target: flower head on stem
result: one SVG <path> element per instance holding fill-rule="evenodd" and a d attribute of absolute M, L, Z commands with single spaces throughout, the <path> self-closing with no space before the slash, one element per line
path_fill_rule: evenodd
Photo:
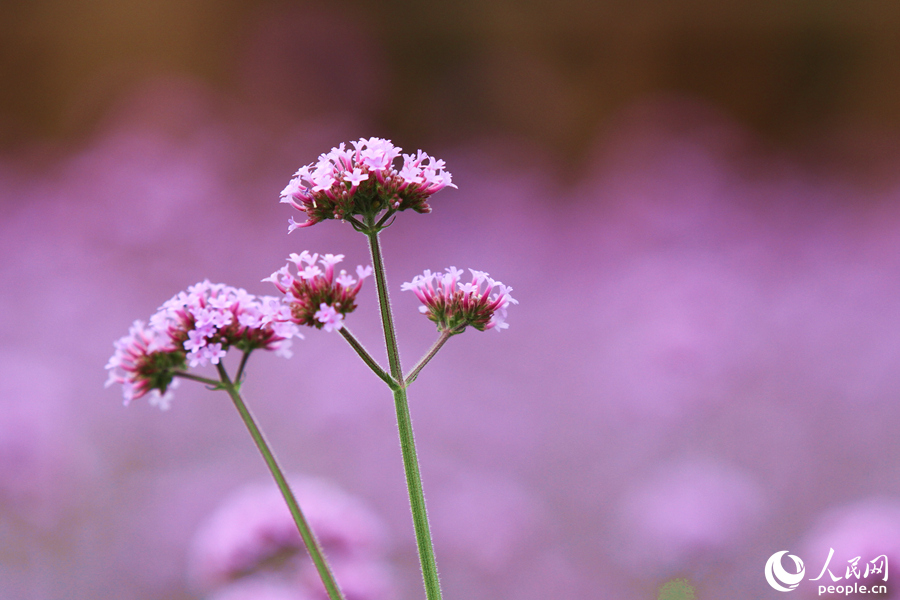
<path fill-rule="evenodd" d="M 343 260 L 343 255 L 326 254 L 321 256 L 304 251 L 300 254 L 291 254 L 286 265 L 264 280 L 273 283 L 280 292 L 285 295 L 284 299 L 288 308 L 287 320 L 297 324 L 323 329 L 327 331 L 340 330 L 343 326 L 344 317 L 356 308 L 355 298 L 361 288 L 363 280 L 370 276 L 372 272 L 371 267 L 356 266 L 357 279 L 343 270 L 335 277 L 334 266 Z M 296 276 L 289 271 L 291 263 L 295 266 Z"/>
<path fill-rule="evenodd" d="M 399 171 L 393 163 L 402 153 L 402 148 L 393 145 L 390 140 L 375 137 L 351 142 L 352 149 L 343 143 L 326 154 L 322 154 L 317 162 L 301 167 L 281 194 L 281 201 L 307 214 L 307 220 L 301 224 L 290 218 L 289 233 L 297 228 L 310 226 L 327 219 L 347 220 L 359 227 L 361 221 L 385 213 L 379 221 L 379 229 L 394 212 L 410 209 L 423 214 L 430 212 L 429 197 L 445 187 L 455 187 L 443 160 L 433 158 L 419 149 L 416 154 L 402 154 L 403 163 Z"/>
<path fill-rule="evenodd" d="M 436 324 L 440 332 L 460 333 L 469 325 L 481 331 L 494 328 L 499 331 L 508 327 L 506 321 L 508 304 L 519 304 L 510 294 L 513 289 L 489 277 L 487 273 L 469 269 L 473 279 L 465 284 L 461 278 L 463 271 L 451 266 L 443 273 L 433 273 L 426 269 L 423 274 L 415 276 L 411 282 L 403 283 L 401 289 L 405 291 L 413 291 L 423 304 L 420 311 Z"/>
<path fill-rule="evenodd" d="M 257 297 L 243 290 L 222 284 L 212 284 L 208 280 L 196 284 L 166 301 L 150 319 L 148 324 L 136 320 L 128 334 L 114 343 L 115 350 L 106 367 L 110 372 L 107 384 L 122 383 L 125 403 L 151 393 L 151 403 L 165 410 L 168 406 L 174 377 L 189 366 L 217 365 L 232 346 L 246 353 L 256 349 L 272 350 L 281 356 L 290 357 L 291 337 L 302 337 L 297 326 L 289 321 L 289 308 L 277 298 L 269 296 Z"/>
<path fill-rule="evenodd" d="M 155 394 L 150 401 L 164 410 L 168 408 L 169 396 L 167 388 L 173 387 L 173 377 L 192 379 L 228 393 L 264 459 L 280 490 L 330 600 L 345 600 L 323 553 L 269 445 L 240 393 L 241 377 L 250 353 L 259 348 L 276 351 L 286 357 L 290 355 L 288 348 L 292 337 L 302 337 L 297 324 L 292 322 L 290 308 L 276 297 L 256 297 L 243 290 L 220 284 L 212 284 L 208 280 L 197 284 L 171 298 L 151 317 L 149 328 L 137 320 L 128 335 L 115 342 L 116 351 L 106 367 L 111 372 L 107 384 L 122 383 L 126 402 L 151 392 Z M 236 376 L 232 379 L 221 360 L 232 345 L 243 352 Z M 184 371 L 186 362 L 193 366 L 214 364 L 219 375 L 219 381 Z M 333 266 L 341 258 L 328 255 L 323 259 L 329 276 Z"/>

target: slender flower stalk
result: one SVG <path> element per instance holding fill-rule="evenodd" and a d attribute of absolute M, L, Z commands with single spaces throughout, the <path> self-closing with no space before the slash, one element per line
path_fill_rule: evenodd
<path fill-rule="evenodd" d="M 397 421 L 411 510 L 427 600 L 441 600 L 442 595 L 425 501 L 406 390 L 405 387 L 393 391 Z"/>
<path fill-rule="evenodd" d="M 405 384 L 393 390 L 398 429 L 414 527 L 427 600 L 440 600 L 442 596 L 425 502 Z M 387 352 L 390 366 L 391 376 L 397 381 L 404 381 L 387 288 L 386 277 L 377 230 L 373 226 L 373 219 L 369 217 L 366 224 L 368 228 L 367 234 L 371 251 Z"/>
<path fill-rule="evenodd" d="M 221 379 L 220 386 L 228 393 L 264 459 L 283 496 L 305 545 L 322 581 L 330 600 L 345 600 L 319 543 L 308 523 L 269 444 L 239 392 L 239 384 L 232 382 L 223 365 L 220 363 L 216 365 Z"/>
<path fill-rule="evenodd" d="M 231 379 L 220 361 L 216 366 L 220 376 L 218 381 L 182 371 L 175 371 L 172 375 L 206 384 L 212 389 L 222 389 L 228 393 L 264 459 L 287 505 L 307 550 L 318 572 L 330 600 L 345 600 L 319 542 L 307 521 L 281 467 L 257 422 L 239 392 L 240 383 Z M 245 366 L 249 353 L 245 351 L 241 361 L 241 367 Z"/>
<path fill-rule="evenodd" d="M 449 330 L 443 331 L 436 341 L 405 378 L 404 385 L 408 387 L 418 376 L 419 373 L 437 353 L 452 335 L 460 333 L 464 328 L 457 330 Z"/>
<path fill-rule="evenodd" d="M 190 380 L 204 384 L 211 390 L 217 390 L 221 388 L 221 382 L 184 371 L 173 371 L 173 376 Z"/>
<path fill-rule="evenodd" d="M 342 336 L 352 347 L 371 370 L 393 390 L 399 387 L 398 382 L 391 377 L 376 361 L 349 330 L 345 325 L 339 331 Z"/>

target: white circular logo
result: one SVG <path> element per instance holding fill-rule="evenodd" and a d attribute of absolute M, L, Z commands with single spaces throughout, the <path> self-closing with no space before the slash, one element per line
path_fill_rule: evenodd
<path fill-rule="evenodd" d="M 787 556 L 793 560 L 797 573 L 790 573 L 784 569 L 781 559 L 789 551 L 785 550 L 777 552 L 770 557 L 765 566 L 765 576 L 767 581 L 771 587 L 778 591 L 785 592 L 789 592 L 796 588 L 805 574 L 805 568 L 803 562 L 798 556 L 792 555 Z"/>

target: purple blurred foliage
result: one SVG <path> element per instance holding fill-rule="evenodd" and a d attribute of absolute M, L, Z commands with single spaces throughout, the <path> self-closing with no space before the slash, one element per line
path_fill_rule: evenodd
<path fill-rule="evenodd" d="M 715 463 L 692 461 L 679 464 L 662 463 L 654 467 L 656 471 L 623 496 L 617 524 L 621 530 L 620 546 L 623 552 L 618 556 L 625 567 L 634 571 L 636 576 L 660 575 L 669 577 L 705 568 L 728 556 L 729 552 L 750 536 L 752 529 L 761 520 L 764 503 L 756 485 L 742 474 Z"/>
<path fill-rule="evenodd" d="M 446 598 L 649 598 L 669 576 L 688 576 L 701 597 L 759 598 L 770 591 L 760 573 L 768 555 L 813 536 L 822 514 L 878 496 L 891 507 L 900 499 L 897 429 L 900 424 L 900 281 L 900 209 L 897 182 L 878 190 L 860 188 L 761 151 L 750 136 L 705 107 L 669 99 L 624 112 L 619 125 L 599 138 L 594 160 L 582 174 L 562 181 L 541 154 L 513 141 L 492 140 L 479 147 L 424 149 L 445 159 L 459 188 L 435 195 L 432 215 L 402 214 L 382 236 L 405 366 L 411 366 L 438 334 L 399 285 L 421 271 L 454 265 L 484 270 L 515 288 L 509 330 L 456 336 L 423 372 L 409 393 Z M 183 287 L 206 277 L 258 293 L 274 293 L 261 279 L 301 249 L 346 254 L 349 265 L 369 262 L 365 241 L 347 226 L 331 221 L 287 236 L 288 210 L 277 197 L 295 169 L 342 141 L 379 134 L 348 117 L 286 122 L 276 131 L 189 80 L 166 79 L 141 87 L 92 139 L 40 170 L 21 157 L 0 162 L 0 252 L 2 256 L 0 399 L 0 597 L 12 599 L 199 599 L 188 583 L 190 539 L 232 489 L 265 475 L 265 467 L 225 394 L 185 381 L 165 415 L 141 402 L 123 410 L 119 390 L 102 388 L 113 341 Z M 421 597 L 420 581 L 390 394 L 336 335 L 310 330 L 290 361 L 254 354 L 243 391 L 287 469 L 329 479 L 367 503 L 387 524 L 398 598 Z M 347 326 L 384 362 L 374 287 L 365 286 Z M 258 581 L 227 598 L 292 598 L 275 582 Z M 365 589 L 367 574 L 360 568 L 344 585 Z"/>
<path fill-rule="evenodd" d="M 261 578 L 246 578 L 235 583 L 208 597 L 211 600 L 312 600 L 312 596 L 303 593 L 297 586 Z"/>

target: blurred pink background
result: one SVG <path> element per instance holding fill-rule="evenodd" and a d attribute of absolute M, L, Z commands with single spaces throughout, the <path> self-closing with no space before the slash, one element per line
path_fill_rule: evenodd
<path fill-rule="evenodd" d="M 191 567 L 199 533 L 229 498 L 269 477 L 227 396 L 184 381 L 166 414 L 140 401 L 124 410 L 119 388 L 103 389 L 112 342 L 178 291 L 205 277 L 266 295 L 275 291 L 261 280 L 302 249 L 345 254 L 350 265 L 369 262 L 365 239 L 334 220 L 286 235 L 288 216 L 303 217 L 277 201 L 294 170 L 341 142 L 377 135 L 445 159 L 458 187 L 435 195 L 432 215 L 402 214 L 382 236 L 405 366 L 411 366 L 437 335 L 399 285 L 424 270 L 454 266 L 484 270 L 514 288 L 509 330 L 454 337 L 410 389 L 411 405 L 445 598 L 533 600 L 551 598 L 653 599 L 672 577 L 688 578 L 701 598 L 777 598 L 762 576 L 766 559 L 781 549 L 801 556 L 814 576 L 833 546 L 835 574 L 857 553 L 900 561 L 900 442 L 900 137 L 900 7 L 884 0 L 862 4 L 670 2 L 439 3 L 123 2 L 45 0 L 0 6 L 0 577 L 3 600 L 180 600 L 227 597 L 197 584 Z M 411 599 L 422 595 L 390 394 L 337 335 L 310 330 L 288 361 L 260 352 L 252 357 L 244 391 L 287 470 L 340 488 L 381 526 L 377 573 L 357 571 L 361 597 Z M 384 361 L 374 289 L 368 281 L 347 324 Z M 307 598 L 248 584 L 237 598 Z"/>

